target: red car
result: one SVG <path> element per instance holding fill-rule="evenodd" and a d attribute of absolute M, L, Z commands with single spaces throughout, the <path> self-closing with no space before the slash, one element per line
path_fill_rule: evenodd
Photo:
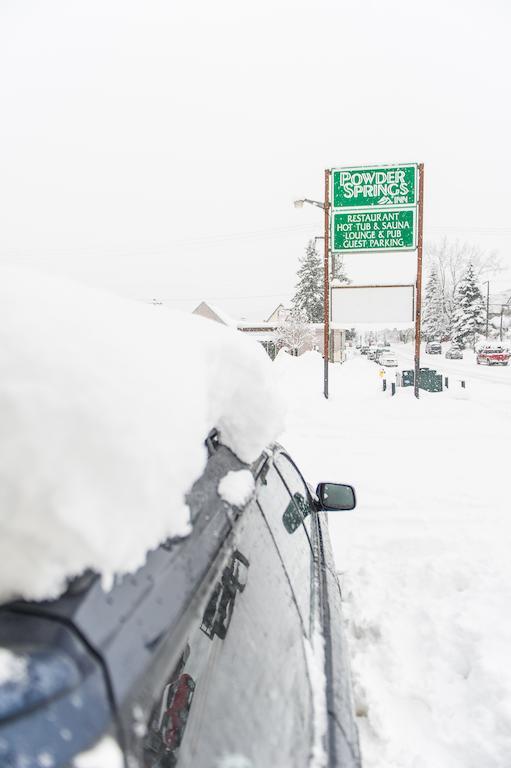
<path fill-rule="evenodd" d="M 478 351 L 476 361 L 477 359 L 477 364 L 496 365 L 506 365 L 507 367 L 510 358 L 510 354 L 508 350 L 502 347 L 485 347 Z"/>

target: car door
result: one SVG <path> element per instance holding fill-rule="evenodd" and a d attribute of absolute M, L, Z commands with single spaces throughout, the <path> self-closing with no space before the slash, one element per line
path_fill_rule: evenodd
<path fill-rule="evenodd" d="M 187 768 L 210 768 L 235 759 L 245 768 L 265 768 L 269 766 L 308 766 L 312 740 L 312 714 L 311 693 L 304 650 L 301 618 L 275 542 L 255 500 L 242 513 L 234 527 L 232 538 L 227 542 L 221 565 L 213 571 L 199 610 L 189 612 L 177 662 L 169 664 L 169 658 L 176 658 L 175 647 L 172 653 L 164 646 L 137 702 L 143 729 L 141 762 L 144 768 L 168 768 L 172 765 Z"/>

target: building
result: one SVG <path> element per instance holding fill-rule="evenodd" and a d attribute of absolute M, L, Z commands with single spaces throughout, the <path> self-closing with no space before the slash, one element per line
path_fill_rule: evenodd
<path fill-rule="evenodd" d="M 246 334 L 263 345 L 268 354 L 273 358 L 276 351 L 274 340 L 274 333 L 289 317 L 291 310 L 280 304 L 273 310 L 267 319 L 259 322 L 255 321 L 237 320 L 231 317 L 209 302 L 203 301 L 193 310 L 193 314 L 207 318 L 238 330 Z M 345 357 L 346 337 L 345 329 L 331 326 L 330 339 L 330 362 L 344 362 Z M 314 323 L 313 325 L 315 339 L 312 344 L 302 351 L 316 350 L 323 356 L 324 336 L 322 323 Z"/>

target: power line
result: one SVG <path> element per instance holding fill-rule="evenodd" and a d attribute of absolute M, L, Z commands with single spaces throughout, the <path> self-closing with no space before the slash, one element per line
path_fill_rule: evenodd
<path fill-rule="evenodd" d="M 229 300 L 268 298 L 281 298 L 289 295 L 289 290 L 285 290 L 281 292 L 274 294 L 251 295 L 239 296 L 209 296 L 205 297 L 205 293 L 199 296 L 181 298 L 165 297 L 159 299 L 165 302 L 166 301 L 182 302 L 191 301 L 206 301 Z M 146 301 L 151 301 L 152 300 L 146 299 Z"/>

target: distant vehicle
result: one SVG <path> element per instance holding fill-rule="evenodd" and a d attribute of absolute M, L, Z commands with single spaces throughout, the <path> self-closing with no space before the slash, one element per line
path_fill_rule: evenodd
<path fill-rule="evenodd" d="M 500 346 L 494 346 L 492 347 L 483 347 L 478 351 L 476 360 L 477 364 L 496 365 L 508 365 L 510 357 L 510 353 L 508 349 Z"/>
<path fill-rule="evenodd" d="M 369 348 L 368 352 L 367 353 L 367 358 L 374 361 L 376 359 L 376 355 L 378 350 L 375 348 Z"/>
<path fill-rule="evenodd" d="M 397 359 L 393 353 L 389 352 L 384 352 L 386 353 L 381 354 L 379 360 L 380 364 L 384 367 L 397 367 L 398 363 Z"/>
<path fill-rule="evenodd" d="M 435 341 L 431 341 L 426 343 L 426 353 L 429 354 L 441 354 L 442 352 L 442 347 L 440 342 Z"/>
<path fill-rule="evenodd" d="M 384 345 L 385 347 L 389 347 L 391 346 L 390 342 L 385 342 Z"/>
<path fill-rule="evenodd" d="M 360 348 L 360 353 L 363 355 L 367 355 L 369 351 L 369 346 L 365 345 Z"/>
<path fill-rule="evenodd" d="M 452 345 L 450 349 L 446 351 L 445 355 L 446 359 L 463 359 L 463 353 L 462 349 L 458 346 L 456 345 Z"/>
<path fill-rule="evenodd" d="M 386 348 L 378 347 L 375 352 L 374 361 L 380 363 L 381 361 L 380 359 L 383 354 L 387 352 Z"/>

